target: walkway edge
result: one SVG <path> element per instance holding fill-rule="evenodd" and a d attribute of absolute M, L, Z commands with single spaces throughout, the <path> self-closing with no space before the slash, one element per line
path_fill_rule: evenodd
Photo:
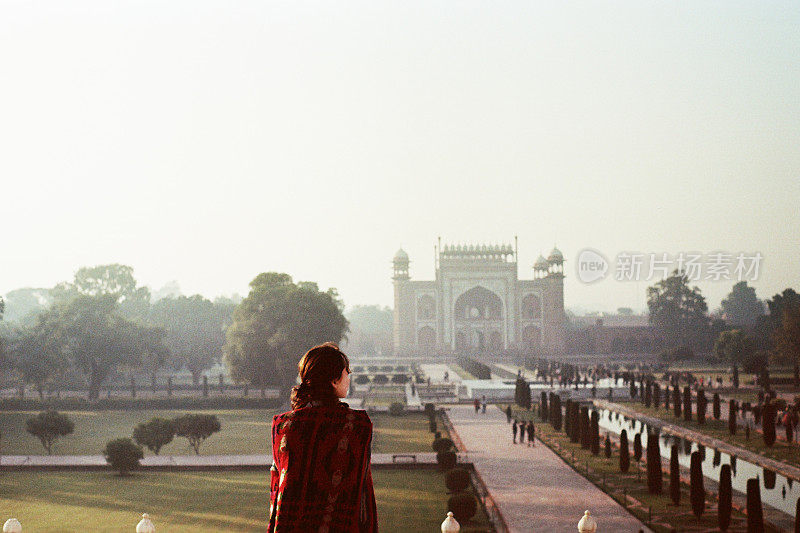
<path fill-rule="evenodd" d="M 509 530 L 506 520 L 495 501 L 492 495 L 474 464 L 470 463 L 472 466 L 472 471 L 476 480 L 479 484 L 483 495 L 483 505 L 492 524 L 498 533 L 507 533 Z M 455 443 L 458 450 L 466 454 L 467 451 L 459 435 L 447 414 L 446 409 L 441 409 L 441 416 L 451 436 L 451 440 Z M 495 523 L 492 517 L 497 517 L 499 524 Z M 498 525 L 503 528 L 498 530 Z"/>

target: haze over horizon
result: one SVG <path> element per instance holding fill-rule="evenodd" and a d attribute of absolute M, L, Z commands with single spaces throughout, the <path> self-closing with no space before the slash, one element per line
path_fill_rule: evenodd
<path fill-rule="evenodd" d="M 21 287 L 48 287 L 70 279 L 79 267 L 111 263 L 131 265 L 139 282 L 155 290 L 176 279 L 184 294 L 247 295 L 247 284 L 261 271 L 279 271 L 338 290 L 346 305 L 392 305 L 391 258 L 401 245 L 410 256 L 412 279 L 433 279 L 435 243 L 511 243 L 519 236 L 519 276 L 530 279 L 535 258 L 557 246 L 566 257 L 565 307 L 590 310 L 645 309 L 645 289 L 655 281 L 580 283 L 574 270 L 579 251 L 592 247 L 612 259 L 620 252 L 762 253 L 760 277 L 751 283 L 762 300 L 798 283 L 797 239 L 800 228 L 800 6 L 797 2 L 666 5 L 653 2 L 613 5 L 461 2 L 374 2 L 326 3 L 78 1 L 0 3 L 0 168 L 5 232 L 0 263 L 0 295 Z M 698 281 L 712 311 L 736 281 Z"/>

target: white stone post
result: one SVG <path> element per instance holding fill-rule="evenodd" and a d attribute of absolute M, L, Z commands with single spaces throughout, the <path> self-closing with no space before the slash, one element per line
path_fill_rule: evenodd
<path fill-rule="evenodd" d="M 453 516 L 453 512 L 448 512 L 447 516 L 441 525 L 441 533 L 458 533 L 460 530 L 460 526 Z"/>
<path fill-rule="evenodd" d="M 22 527 L 20 522 L 15 518 L 9 518 L 5 523 L 3 527 L 3 533 L 22 533 Z"/>
<path fill-rule="evenodd" d="M 596 533 L 597 529 L 597 524 L 593 517 L 591 516 L 589 511 L 587 509 L 584 515 L 579 522 L 577 526 L 579 533 Z"/>
<path fill-rule="evenodd" d="M 155 533 L 155 527 L 148 514 L 144 513 L 141 520 L 136 527 L 136 533 Z"/>

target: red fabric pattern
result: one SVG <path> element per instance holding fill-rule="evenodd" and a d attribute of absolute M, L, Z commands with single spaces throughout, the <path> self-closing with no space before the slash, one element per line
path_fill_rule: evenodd
<path fill-rule="evenodd" d="M 273 464 L 270 477 L 271 496 L 269 533 L 305 532 L 332 533 L 336 532 L 377 533 L 377 514 L 370 465 L 370 449 L 372 434 L 372 423 L 365 411 L 350 409 L 344 402 L 331 405 L 318 405 L 308 406 L 275 416 L 272 427 L 272 442 Z"/>

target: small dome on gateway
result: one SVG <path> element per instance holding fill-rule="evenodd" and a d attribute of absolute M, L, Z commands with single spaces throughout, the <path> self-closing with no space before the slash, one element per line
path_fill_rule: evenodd
<path fill-rule="evenodd" d="M 548 262 L 563 262 L 564 258 L 562 252 L 555 247 L 554 247 L 547 259 Z"/>
<path fill-rule="evenodd" d="M 539 269 L 546 270 L 548 267 L 548 261 L 541 255 L 539 255 L 534 264 L 534 269 Z"/>
<path fill-rule="evenodd" d="M 409 257 L 407 253 L 401 248 L 395 253 L 393 260 L 395 262 L 407 262 L 409 261 Z"/>

